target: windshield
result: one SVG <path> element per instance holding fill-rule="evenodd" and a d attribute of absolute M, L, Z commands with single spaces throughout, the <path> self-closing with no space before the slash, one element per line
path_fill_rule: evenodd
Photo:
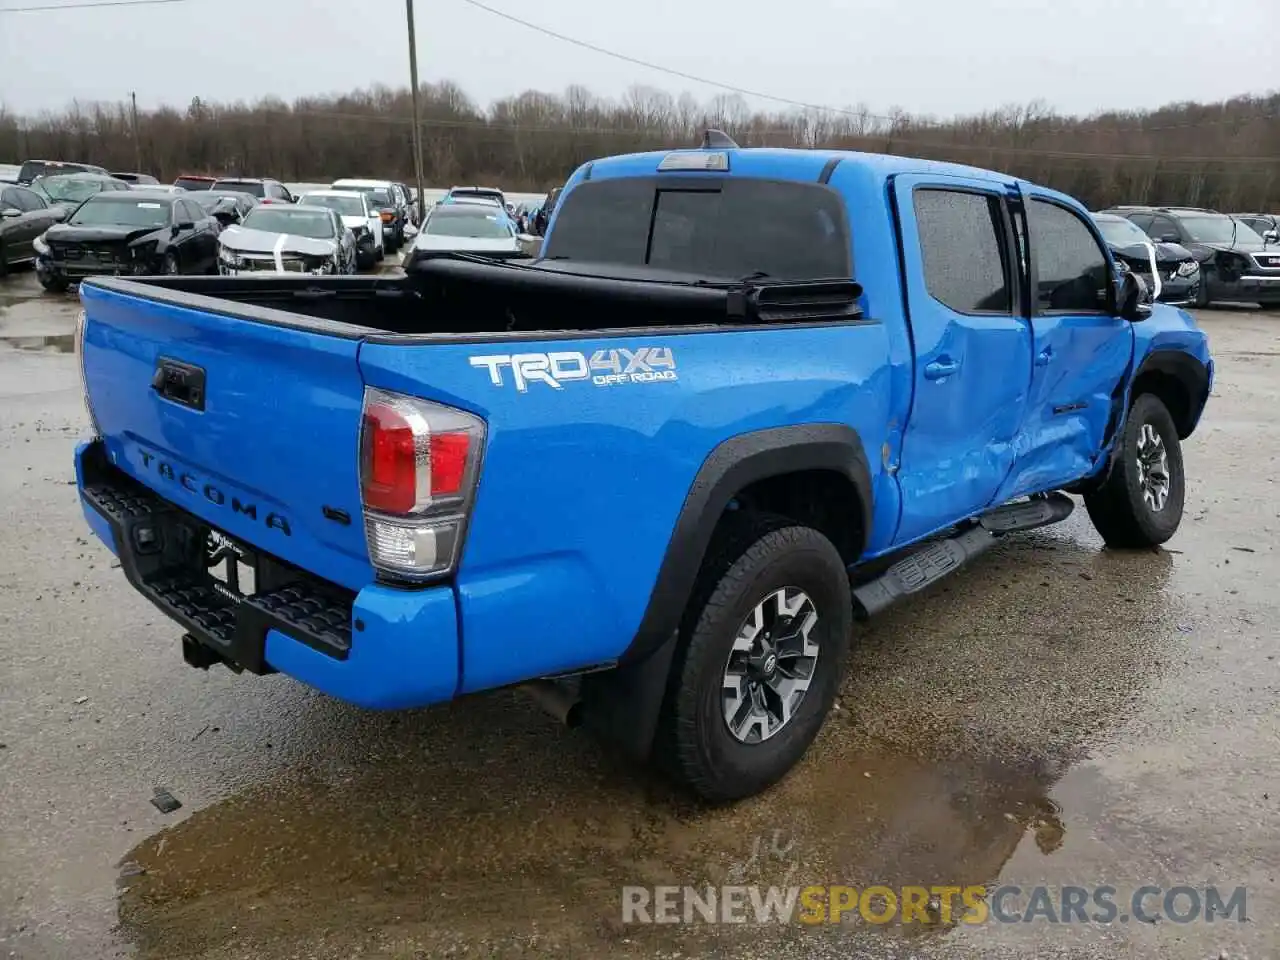
<path fill-rule="evenodd" d="M 362 201 L 358 198 L 352 197 L 327 196 L 312 194 L 304 195 L 299 201 L 300 204 L 326 207 L 335 211 L 340 215 L 362 217 L 366 215 Z"/>
<path fill-rule="evenodd" d="M 1150 242 L 1150 238 L 1134 223 L 1125 218 L 1107 219 L 1100 218 L 1095 221 L 1104 238 L 1108 243 L 1118 246 L 1128 246 Z"/>
<path fill-rule="evenodd" d="M 82 204 L 67 222 L 73 225 L 116 226 L 160 228 L 168 222 L 169 204 L 160 201 L 129 199 L 124 195 L 95 197 Z"/>
<path fill-rule="evenodd" d="M 319 211 L 312 211 L 270 206 L 253 209 L 244 219 L 243 227 L 267 232 L 296 235 L 316 239 L 331 239 L 335 236 L 330 215 Z"/>
<path fill-rule="evenodd" d="M 1183 216 L 1179 219 L 1193 241 L 1207 243 L 1231 244 L 1234 236 L 1235 242 L 1262 245 L 1262 238 L 1248 226 L 1225 215 L 1213 215 L 1211 216 Z"/>
<path fill-rule="evenodd" d="M 485 213 L 483 209 L 473 210 L 452 206 L 439 208 L 429 219 L 425 229 L 427 234 L 477 239 L 508 239 L 514 236 L 509 224 L 499 213 Z"/>
<path fill-rule="evenodd" d="M 220 180 L 212 185 L 212 189 L 225 190 L 244 193 L 260 198 L 265 198 L 265 188 L 263 183 L 259 182 L 236 180 Z"/>
<path fill-rule="evenodd" d="M 178 186 L 190 191 L 206 191 L 212 188 L 214 181 L 210 179 L 190 177 L 180 177 L 174 182 L 174 186 Z"/>
<path fill-rule="evenodd" d="M 344 185 L 336 184 L 331 189 L 365 193 L 370 199 L 370 203 L 376 206 L 393 206 L 389 189 L 377 187 Z"/>
<path fill-rule="evenodd" d="M 73 175 L 43 177 L 34 184 L 53 201 L 79 202 L 103 190 L 104 180 L 80 178 Z"/>
<path fill-rule="evenodd" d="M 545 258 L 654 268 L 733 280 L 755 275 L 784 280 L 851 279 L 847 217 L 841 197 L 825 185 L 729 178 L 716 189 L 677 189 L 658 177 L 606 179 L 582 184 L 565 195 L 543 252 Z"/>

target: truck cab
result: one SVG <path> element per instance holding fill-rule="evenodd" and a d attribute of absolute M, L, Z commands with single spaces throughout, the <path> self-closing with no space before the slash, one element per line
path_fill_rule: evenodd
<path fill-rule="evenodd" d="M 188 663 L 287 674 L 343 699 L 378 709 L 418 706 L 520 684 L 561 716 L 588 724 L 637 757 L 654 758 L 696 794 L 723 802 L 771 785 L 802 758 L 835 700 L 854 623 L 952 574 L 1004 536 L 1063 520 L 1080 497 L 1108 545 L 1152 548 L 1176 533 L 1186 497 L 1180 444 L 1194 433 L 1213 381 L 1207 340 L 1187 312 L 1146 300 L 1137 277 L 1119 272 L 1086 209 L 1066 195 L 1000 173 L 922 160 L 834 151 L 715 148 L 606 157 L 584 165 L 567 181 L 535 262 L 458 254 L 414 263 L 403 278 L 220 278 L 95 279 L 82 284 L 81 364 L 97 436 L 76 455 L 84 514 L 137 588 L 181 625 Z"/>

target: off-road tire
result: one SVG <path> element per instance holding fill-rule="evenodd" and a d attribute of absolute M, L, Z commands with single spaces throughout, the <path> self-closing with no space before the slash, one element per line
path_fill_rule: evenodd
<path fill-rule="evenodd" d="M 1118 438 L 1109 475 L 1101 486 L 1085 495 L 1085 504 L 1092 522 L 1109 547 L 1142 548 L 1162 544 L 1171 538 L 1178 528 L 1183 513 L 1185 493 L 1185 478 L 1182 451 L 1177 431 L 1171 416 L 1162 401 L 1153 394 L 1142 393 L 1132 402 L 1122 435 Z M 1167 459 L 1169 479 L 1168 497 L 1162 509 L 1156 512 L 1144 499 L 1138 464 L 1138 444 L 1145 425 L 1150 425 L 1162 441 Z"/>
<path fill-rule="evenodd" d="M 800 760 L 820 729 L 838 692 L 852 629 L 852 606 L 846 567 L 832 541 L 816 530 L 781 517 L 744 514 L 731 517 L 713 540 L 683 618 L 656 742 L 656 756 L 671 777 L 703 799 L 718 804 L 754 795 L 784 777 Z M 724 672 L 738 629 L 757 604 L 781 587 L 797 587 L 809 595 L 819 619 L 813 630 L 820 648 L 810 685 L 789 721 L 772 737 L 757 743 L 742 743 L 730 731 L 723 712 Z"/>

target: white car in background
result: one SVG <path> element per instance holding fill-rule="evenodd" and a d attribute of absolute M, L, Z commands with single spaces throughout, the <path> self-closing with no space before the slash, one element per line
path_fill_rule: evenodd
<path fill-rule="evenodd" d="M 388 251 L 394 252 L 400 249 L 406 238 L 406 228 L 409 224 L 409 199 L 396 182 L 383 180 L 348 178 L 334 181 L 330 186 L 330 190 L 356 191 L 366 194 L 371 204 L 378 212 L 381 219 L 385 246 Z"/>
<path fill-rule="evenodd" d="M 298 201 L 299 205 L 322 206 L 334 210 L 340 217 L 344 225 L 351 230 L 356 242 L 359 264 L 362 269 L 384 259 L 385 245 L 382 220 L 378 210 L 370 204 L 368 195 L 361 191 L 329 189 L 303 194 Z"/>
<path fill-rule="evenodd" d="M 514 223 L 503 209 L 492 203 L 455 202 L 438 204 L 429 214 L 403 261 L 406 270 L 413 262 L 449 253 L 469 253 L 482 256 L 506 259 L 533 255 L 538 238 L 519 233 Z"/>

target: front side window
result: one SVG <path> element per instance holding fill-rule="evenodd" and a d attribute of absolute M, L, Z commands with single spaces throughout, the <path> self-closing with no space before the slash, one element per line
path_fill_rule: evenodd
<path fill-rule="evenodd" d="M 957 312 L 969 314 L 1010 312 L 1012 303 L 1007 259 L 1001 239 L 1003 227 L 999 198 L 985 194 L 928 188 L 915 190 L 913 200 L 919 235 L 926 285 L 931 296 Z"/>
<path fill-rule="evenodd" d="M 1028 207 L 1028 226 L 1035 269 L 1037 274 L 1036 302 L 1039 312 L 1105 313 L 1109 311 L 1111 274 L 1106 256 L 1091 231 L 1079 216 L 1064 207 L 1042 200 L 1032 199 Z"/>

